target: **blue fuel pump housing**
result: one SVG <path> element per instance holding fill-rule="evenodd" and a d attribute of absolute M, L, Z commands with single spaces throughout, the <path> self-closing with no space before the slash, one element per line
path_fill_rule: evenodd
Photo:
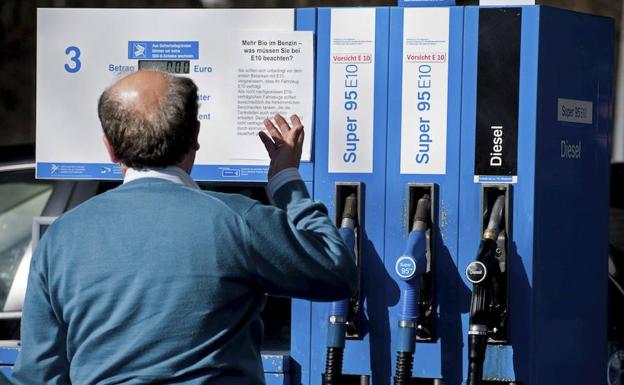
<path fill-rule="evenodd" d="M 611 128 L 614 20 L 548 7 L 531 5 L 510 7 L 465 7 L 464 27 L 460 191 L 459 244 L 458 263 L 463 281 L 459 288 L 472 290 L 472 296 L 458 295 L 462 321 L 462 382 L 466 384 L 517 383 L 528 385 L 555 384 L 580 385 L 606 383 L 606 301 L 607 297 L 609 132 Z M 497 304 L 507 307 L 505 332 L 497 336 L 490 314 L 481 321 L 484 284 L 495 275 L 496 265 L 475 255 L 494 248 L 500 237 L 486 236 L 484 218 L 492 204 L 488 194 L 501 188 L 506 189 L 508 197 L 505 204 L 506 282 L 499 290 L 507 290 L 506 302 Z M 479 356 L 483 357 L 482 372 L 474 366 L 479 363 Z M 585 279 L 579 284 L 579 271 Z"/>

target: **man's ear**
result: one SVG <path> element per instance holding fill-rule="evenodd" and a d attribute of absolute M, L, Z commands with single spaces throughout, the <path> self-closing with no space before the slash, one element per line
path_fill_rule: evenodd
<path fill-rule="evenodd" d="M 103 142 L 109 156 L 110 160 L 114 163 L 120 163 L 119 160 L 114 153 L 112 146 L 105 135 L 103 135 Z"/>
<path fill-rule="evenodd" d="M 200 128 L 200 121 L 198 120 L 197 119 L 195 129 L 193 135 L 193 140 L 191 146 L 192 149 L 196 151 L 197 151 L 200 149 L 200 145 L 198 139 Z"/>

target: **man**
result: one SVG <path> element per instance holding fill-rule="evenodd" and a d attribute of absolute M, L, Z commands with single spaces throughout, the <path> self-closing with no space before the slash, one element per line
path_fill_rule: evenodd
<path fill-rule="evenodd" d="M 22 322 L 22 350 L 11 381 L 21 385 L 56 384 L 263 384 L 260 350 L 263 328 L 260 316 L 266 293 L 318 300 L 333 300 L 350 296 L 356 288 L 355 264 L 322 205 L 311 200 L 297 172 L 304 134 L 300 120 L 293 115 L 291 127 L 280 115 L 274 117 L 279 129 L 268 120 L 264 122 L 269 134 L 260 133 L 271 160 L 267 189 L 277 207 L 265 206 L 242 196 L 201 191 L 189 176 L 198 148 L 197 87 L 190 79 L 141 70 L 120 80 L 100 96 L 99 114 L 104 132 L 104 142 L 113 162 L 121 164 L 125 184 L 90 200 L 56 220 L 41 241 L 32 260 Z"/>

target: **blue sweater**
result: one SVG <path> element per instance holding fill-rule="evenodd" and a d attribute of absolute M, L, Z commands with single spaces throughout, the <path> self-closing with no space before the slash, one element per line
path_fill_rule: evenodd
<path fill-rule="evenodd" d="M 19 385 L 60 384 L 88 385 L 93 384 L 260 384 L 264 382 L 260 354 L 263 330 L 260 314 L 265 302 L 265 293 L 317 300 L 334 300 L 349 296 L 354 292 L 357 278 L 354 262 L 322 205 L 310 199 L 302 181 L 290 181 L 276 192 L 274 198 L 277 207 L 263 205 L 239 195 L 199 191 L 168 181 L 150 178 L 133 181 L 92 199 L 59 218 L 47 231 L 33 256 L 22 320 L 22 349 L 11 381 Z"/>

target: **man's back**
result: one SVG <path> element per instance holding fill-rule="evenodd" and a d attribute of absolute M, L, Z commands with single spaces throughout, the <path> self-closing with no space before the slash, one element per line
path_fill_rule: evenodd
<path fill-rule="evenodd" d="M 347 296 L 353 289 L 354 269 L 344 258 L 344 246 L 320 205 L 310 200 L 301 181 L 290 182 L 279 190 L 275 198 L 277 204 L 289 212 L 259 204 L 242 196 L 203 192 L 161 179 L 139 179 L 94 198 L 61 218 L 48 230 L 33 259 L 25 310 L 31 314 L 26 344 L 50 346 L 24 358 L 24 362 L 40 362 L 50 374 L 41 373 L 31 382 L 27 368 L 16 371 L 16 383 L 37 383 L 40 378 L 48 383 L 101 384 L 202 384 L 206 383 L 233 384 L 263 383 L 259 358 L 262 332 L 260 313 L 264 304 L 264 292 L 316 299 L 332 299 Z M 50 322 L 63 332 L 53 336 L 45 335 L 46 327 Z M 70 378 L 54 377 L 61 365 L 67 365 Z M 353 279 L 345 281 L 345 274 Z"/>

